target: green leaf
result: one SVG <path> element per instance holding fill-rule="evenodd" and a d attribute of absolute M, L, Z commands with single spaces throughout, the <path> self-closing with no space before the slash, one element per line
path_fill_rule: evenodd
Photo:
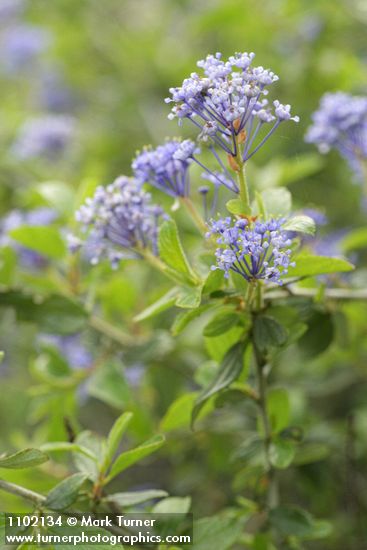
<path fill-rule="evenodd" d="M 178 287 L 175 287 L 170 290 L 164 295 L 135 317 L 134 320 L 135 322 L 139 322 L 150 318 L 155 316 L 168 309 L 174 306 L 177 298 L 178 298 L 180 290 Z"/>
<path fill-rule="evenodd" d="M 267 404 L 268 414 L 272 428 L 274 433 L 278 433 L 289 425 L 290 419 L 290 405 L 288 392 L 283 388 L 271 388 L 268 393 L 268 400 Z"/>
<path fill-rule="evenodd" d="M 158 247 L 160 258 L 169 266 L 173 269 L 185 275 L 191 281 L 196 278 L 195 274 L 190 266 L 183 249 L 179 236 L 177 226 L 174 220 L 167 220 L 162 223 L 159 232 L 158 243 Z"/>
<path fill-rule="evenodd" d="M 112 461 L 117 450 L 120 444 L 122 438 L 134 414 L 130 412 L 125 412 L 116 420 L 109 433 L 107 440 L 107 445 L 104 460 L 104 464 L 107 468 Z"/>
<path fill-rule="evenodd" d="M 354 266 L 346 260 L 340 258 L 304 254 L 294 257 L 295 267 L 288 267 L 288 273 L 285 277 L 289 278 L 292 277 L 307 277 L 339 272 L 348 272 L 353 270 Z"/>
<path fill-rule="evenodd" d="M 5 355 L 3 351 L 0 351 L 0 364 L 1 364 L 3 360 Z"/>
<path fill-rule="evenodd" d="M 272 317 L 264 315 L 260 315 L 255 318 L 253 329 L 253 336 L 256 347 L 263 353 L 267 353 L 272 347 L 280 347 L 285 344 L 288 334 L 286 330 L 277 320 Z"/>
<path fill-rule="evenodd" d="M 0 292 L 0 307 L 12 307 L 16 310 L 17 320 L 22 321 L 37 323 L 42 331 L 57 334 L 69 334 L 77 332 L 85 327 L 86 322 L 88 318 L 88 314 L 80 304 L 74 300 L 67 297 L 55 294 L 45 297 L 34 296 L 15 290 Z"/>
<path fill-rule="evenodd" d="M 13 282 L 18 261 L 17 256 L 15 250 L 9 246 L 1 247 L 0 245 L 0 281 L 1 285 L 7 286 L 11 286 Z"/>
<path fill-rule="evenodd" d="M 234 547 L 244 529 L 243 522 L 240 518 L 214 516 L 212 517 L 200 519 L 194 523 L 194 532 L 195 550 L 214 550 L 212 549 L 228 550 Z"/>
<path fill-rule="evenodd" d="M 204 283 L 202 294 L 210 294 L 222 288 L 224 284 L 225 280 L 224 273 L 221 269 L 210 270 L 210 271 Z"/>
<path fill-rule="evenodd" d="M 201 287 L 197 286 L 191 287 L 175 287 L 170 290 L 164 295 L 134 318 L 135 323 L 146 320 L 159 314 L 174 306 L 186 309 L 191 309 L 196 308 L 200 305 L 201 297 Z"/>
<path fill-rule="evenodd" d="M 270 446 L 269 454 L 270 456 L 270 461 L 275 468 L 283 469 L 287 468 L 292 462 L 295 455 L 295 445 L 291 441 L 287 440 L 278 437 L 274 438 Z"/>
<path fill-rule="evenodd" d="M 294 464 L 300 465 L 312 463 L 324 460 L 330 455 L 331 450 L 329 446 L 325 444 L 321 443 L 306 442 L 298 449 L 294 459 Z"/>
<path fill-rule="evenodd" d="M 292 218 L 282 225 L 282 229 L 290 231 L 293 231 L 313 236 L 316 230 L 316 225 L 313 219 L 308 216 L 300 215 L 301 216 L 296 216 Z"/>
<path fill-rule="evenodd" d="M 196 308 L 200 305 L 201 299 L 201 295 L 202 289 L 198 286 L 194 287 L 182 287 L 179 292 L 175 304 L 177 307 L 190 309 L 192 308 Z"/>
<path fill-rule="evenodd" d="M 21 226 L 9 232 L 9 236 L 23 246 L 49 258 L 55 259 L 59 259 L 64 257 L 66 253 L 66 247 L 64 241 L 61 236 L 59 230 L 51 226 Z"/>
<path fill-rule="evenodd" d="M 322 169 L 324 162 L 322 158 L 319 154 L 309 153 L 299 155 L 295 158 L 285 159 L 281 159 L 281 169 L 278 184 L 287 185 L 305 178 L 318 172 Z"/>
<path fill-rule="evenodd" d="M 262 198 L 262 203 L 268 217 L 281 217 L 290 215 L 292 204 L 292 200 L 290 192 L 284 188 L 273 188 L 264 190 L 261 194 Z"/>
<path fill-rule="evenodd" d="M 203 333 L 205 337 L 214 337 L 222 334 L 226 332 L 239 323 L 240 317 L 238 313 L 232 310 L 226 310 L 218 313 L 205 327 Z"/>
<path fill-rule="evenodd" d="M 171 328 L 171 333 L 172 331 L 173 336 L 176 336 L 182 332 L 189 324 L 189 323 L 197 318 L 213 307 L 215 307 L 211 304 L 205 304 L 193 309 L 186 311 L 182 312 L 177 315 Z"/>
<path fill-rule="evenodd" d="M 363 249 L 367 248 L 367 227 L 363 227 L 354 230 L 350 232 L 341 240 L 340 245 L 343 252 L 347 254 L 352 251 Z"/>
<path fill-rule="evenodd" d="M 108 482 L 120 473 L 132 465 L 159 449 L 163 444 L 166 438 L 162 435 L 156 435 L 141 445 L 129 451 L 127 451 L 118 456 L 112 466 L 106 482 Z"/>
<path fill-rule="evenodd" d="M 226 353 L 218 370 L 217 375 L 211 384 L 198 397 L 192 412 L 192 424 L 194 423 L 199 413 L 204 405 L 210 397 L 218 393 L 222 390 L 227 387 L 238 378 L 241 373 L 243 366 L 243 355 L 245 351 L 246 345 L 244 342 L 238 342 Z"/>
<path fill-rule="evenodd" d="M 117 493 L 109 495 L 102 501 L 107 502 L 112 502 L 123 508 L 133 506 L 154 499 L 167 497 L 168 495 L 167 491 L 157 490 L 147 490 L 145 491 L 141 491 L 127 492 Z"/>
<path fill-rule="evenodd" d="M 77 435 L 75 442 L 77 445 L 88 450 L 91 456 L 86 456 L 85 453 L 81 454 L 78 449 L 73 454 L 73 459 L 76 469 L 80 472 L 84 474 L 93 481 L 97 480 L 100 474 L 99 463 L 103 460 L 105 440 L 96 434 L 89 431 L 84 431 Z"/>
<path fill-rule="evenodd" d="M 197 392 L 185 394 L 176 399 L 170 406 L 167 411 L 160 423 L 160 429 L 165 432 L 184 427 L 188 427 L 190 423 L 191 413 L 194 403 L 197 397 Z"/>
<path fill-rule="evenodd" d="M 49 460 L 49 457 L 43 452 L 37 449 L 28 448 L 9 455 L 0 455 L 0 468 L 13 469 L 21 469 L 33 467 L 37 466 Z"/>
<path fill-rule="evenodd" d="M 74 193 L 70 186 L 63 182 L 59 181 L 48 181 L 40 184 L 36 186 L 35 190 L 42 198 L 46 200 L 49 205 L 62 214 L 68 213 L 73 210 L 74 197 Z"/>
<path fill-rule="evenodd" d="M 332 344 L 334 337 L 334 327 L 332 315 L 328 312 L 318 311 L 314 311 L 312 315 L 308 320 L 308 327 L 306 331 L 298 341 L 297 343 L 304 356 L 308 358 L 315 357 L 325 351 Z"/>
<path fill-rule="evenodd" d="M 263 199 L 262 195 L 260 192 L 256 191 L 255 193 L 255 197 L 258 211 L 260 216 L 265 219 L 266 217 L 266 208 Z"/>
<path fill-rule="evenodd" d="M 248 214 L 248 213 L 244 207 L 243 201 L 240 199 L 231 199 L 226 203 L 226 207 L 228 211 L 232 214 L 237 215 L 244 215 Z"/>
<path fill-rule="evenodd" d="M 264 444 L 263 440 L 256 434 L 250 434 L 241 444 L 235 451 L 232 456 L 232 460 L 241 460 L 245 462 L 248 462 L 258 458 L 259 457 L 263 457 L 264 453 Z"/>
<path fill-rule="evenodd" d="M 69 366 L 63 358 L 58 353 L 51 349 L 46 353 L 42 353 L 35 358 L 31 363 L 31 372 L 37 379 L 47 384 L 53 388 L 64 388 L 75 387 L 76 384 L 80 383 L 82 372 L 75 371 L 71 370 Z"/>
<path fill-rule="evenodd" d="M 129 388 L 124 377 L 122 366 L 117 363 L 109 362 L 100 367 L 89 380 L 88 387 L 88 394 L 98 399 L 112 407 L 120 410 L 125 408 L 129 398 Z"/>
<path fill-rule="evenodd" d="M 50 491 L 48 494 L 44 505 L 51 510 L 63 510 L 67 508 L 76 501 L 81 487 L 87 479 L 86 475 L 82 473 L 77 473 L 65 479 Z"/>
<path fill-rule="evenodd" d="M 174 514 L 185 514 L 189 512 L 191 505 L 191 497 L 168 497 L 158 503 L 154 506 L 152 511 L 153 513 Z"/>
<path fill-rule="evenodd" d="M 312 539 L 323 538 L 329 536 L 331 532 L 331 527 L 327 522 L 315 520 L 309 513 L 302 509 L 297 507 L 287 507 L 283 506 L 269 510 L 269 518 L 273 528 L 287 536 L 295 536 L 302 539 Z"/>
<path fill-rule="evenodd" d="M 214 338 L 205 338 L 205 346 L 211 358 L 212 358 L 217 362 L 221 362 L 228 351 L 232 346 L 238 342 L 243 335 L 244 331 L 242 327 L 236 326 L 231 329 L 223 334 Z"/>
<path fill-rule="evenodd" d="M 87 448 L 82 446 L 75 443 L 67 442 L 51 442 L 45 444 L 40 447 L 40 450 L 47 453 L 58 452 L 70 452 L 79 453 L 87 457 L 96 462 L 97 462 L 97 457 Z"/>

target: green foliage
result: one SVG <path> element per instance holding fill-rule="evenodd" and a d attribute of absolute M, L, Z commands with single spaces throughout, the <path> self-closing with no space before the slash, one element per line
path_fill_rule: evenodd
<path fill-rule="evenodd" d="M 5 469 L 18 469 L 29 468 L 37 466 L 47 461 L 48 461 L 48 456 L 43 452 L 37 449 L 24 449 L 13 454 L 0 456 L 0 468 Z"/>
<path fill-rule="evenodd" d="M 191 497 L 169 497 L 162 500 L 155 505 L 153 509 L 154 513 L 160 513 L 165 514 L 169 513 L 178 514 L 183 514 L 187 513 L 190 509 L 191 505 Z"/>
<path fill-rule="evenodd" d="M 64 242 L 58 230 L 54 227 L 22 226 L 11 231 L 10 236 L 16 241 L 28 249 L 33 250 L 51 259 L 60 259 L 64 257 L 66 250 Z"/>
<path fill-rule="evenodd" d="M 306 357 L 313 357 L 318 355 L 325 351 L 329 347 L 333 340 L 334 336 L 334 327 L 332 315 L 328 312 L 318 311 L 316 309 L 308 320 L 308 328 L 307 330 L 298 341 L 298 345 Z"/>
<path fill-rule="evenodd" d="M 14 290 L 0 292 L 0 307 L 10 307 L 14 309 L 19 321 L 31 322 L 37 324 L 42 331 L 58 334 L 71 334 L 83 329 L 87 321 L 88 315 L 84 308 L 74 300 L 65 296 L 57 295 L 52 295 L 44 297 L 38 297 Z"/>
<path fill-rule="evenodd" d="M 312 516 L 302 509 L 294 507 L 278 507 L 270 512 L 270 519 L 273 526 L 275 528 L 285 535 L 292 535 L 302 539 L 314 539 L 323 538 L 329 536 L 331 531 L 331 526 L 327 522 L 315 520 Z"/>
<path fill-rule="evenodd" d="M 161 430 L 167 432 L 178 428 L 190 426 L 190 422 L 192 409 L 196 401 L 198 395 L 196 391 L 192 393 L 188 393 L 181 396 L 171 404 L 160 424 Z"/>
<path fill-rule="evenodd" d="M 129 507 L 149 501 L 153 499 L 163 498 L 169 495 L 166 492 L 161 490 L 148 490 L 144 491 L 139 491 L 120 493 L 115 493 L 105 498 L 104 501 L 108 503 L 114 503 L 122 508 Z"/>
<path fill-rule="evenodd" d="M 366 249 L 367 245 L 367 230 L 364 226 L 363 228 L 359 228 L 349 232 L 342 240 L 341 244 L 341 248 L 345 254 L 347 254 L 353 251 Z"/>
<path fill-rule="evenodd" d="M 232 328 L 241 323 L 242 319 L 239 313 L 235 311 L 231 310 L 225 310 L 216 314 L 212 319 L 205 327 L 203 333 L 204 337 L 215 337 L 225 333 Z"/>
<path fill-rule="evenodd" d="M 104 458 L 104 464 L 108 465 L 112 462 L 120 444 L 122 438 L 134 414 L 127 412 L 121 415 L 115 422 L 110 431 L 108 435 L 106 448 Z"/>
<path fill-rule="evenodd" d="M 195 547 L 199 550 L 210 550 L 213 546 L 222 548 L 224 550 L 231 548 L 238 538 L 243 529 L 243 525 L 240 519 L 229 517 L 222 517 L 214 516 L 209 518 L 203 518 L 195 522 L 194 527 Z"/>
<path fill-rule="evenodd" d="M 271 388 L 268 393 L 268 398 L 267 402 L 268 412 L 269 417 L 272 427 L 273 431 L 276 433 L 287 427 L 289 423 L 290 417 L 290 407 L 289 398 L 288 394 L 286 390 L 282 388 Z"/>
<path fill-rule="evenodd" d="M 291 211 L 292 205 L 292 200 L 290 192 L 284 188 L 277 188 L 275 189 L 267 189 L 261 193 L 262 205 L 262 209 L 266 218 L 271 217 L 277 218 L 280 217 L 288 217 Z"/>
<path fill-rule="evenodd" d="M 289 467 L 293 460 L 296 452 L 295 446 L 293 442 L 284 439 L 280 437 L 274 438 L 270 447 L 270 460 L 273 466 L 280 469 L 285 469 Z"/>
<path fill-rule="evenodd" d="M 338 258 L 312 255 L 306 254 L 302 254 L 295 258 L 296 267 L 291 267 L 289 268 L 287 277 L 308 277 L 327 274 L 352 271 L 354 267 L 351 263 L 343 259 Z"/>
<path fill-rule="evenodd" d="M 238 199 L 231 199 L 226 203 L 226 207 L 228 211 L 232 214 L 237 215 L 244 215 L 248 213 L 244 208 L 242 200 Z"/>
<path fill-rule="evenodd" d="M 159 231 L 158 248 L 160 257 L 169 267 L 173 269 L 179 281 L 181 279 L 188 284 L 197 284 L 197 277 L 190 266 L 184 251 L 180 240 L 176 223 L 172 220 L 166 220 L 161 226 Z"/>
<path fill-rule="evenodd" d="M 106 481 L 107 483 L 120 473 L 134 464 L 159 449 L 163 444 L 165 440 L 162 435 L 157 435 L 147 441 L 134 449 L 125 452 L 119 455 L 113 463 Z"/>
<path fill-rule="evenodd" d="M 364 61 L 365 17 L 358 2 L 307 2 L 307 6 L 287 0 L 275 7 L 269 2 L 254 3 L 230 0 L 207 3 L 193 0 L 142 2 L 111 0 L 107 2 L 57 2 L 49 11 L 39 2 L 28 2 L 19 23 L 39 26 L 51 35 L 50 48 L 21 71 L 8 71 L 5 46 L 0 78 L 3 92 L 1 115 L 0 195 L 2 215 L 48 207 L 57 214 L 49 227 L 24 222 L 7 233 L 0 222 L 0 354 L 1 400 L 0 501 L 4 510 L 108 513 L 112 510 L 166 513 L 195 511 L 194 550 L 244 548 L 263 550 L 363 548 L 365 543 L 367 507 L 364 494 L 366 442 L 365 306 L 367 233 L 363 185 L 353 182 L 349 168 L 336 151 L 321 156 L 303 137 L 322 93 L 331 89 L 360 94 L 367 84 Z M 131 157 L 148 142 L 159 145 L 167 134 L 195 137 L 186 123 L 182 131 L 167 121 L 163 97 L 195 69 L 195 60 L 219 49 L 228 56 L 238 49 L 245 35 L 247 51 L 256 51 L 256 64 L 272 68 L 282 77 L 269 100 L 289 101 L 301 118 L 299 125 L 285 124 L 245 165 L 253 212 L 234 194 L 219 188 L 219 202 L 212 210 L 213 186 L 207 196 L 208 218 L 224 215 L 286 218 L 284 228 L 299 234 L 291 248 L 294 261 L 281 288 L 265 283 L 252 295 L 252 285 L 237 273 L 226 279 L 222 270 L 213 270 L 215 239 L 204 240 L 205 224 L 192 222 L 185 209 L 147 183 L 147 190 L 171 217 L 160 225 L 157 257 L 142 249 L 140 261 L 123 261 L 115 271 L 105 261 L 91 268 L 82 254 L 70 255 L 66 246 L 66 236 L 75 231 L 75 211 L 96 189 L 123 173 L 130 174 Z M 23 160 L 15 158 L 12 147 L 23 122 L 54 110 L 46 101 L 49 72 L 70 92 L 70 102 L 55 110 L 76 117 L 77 135 L 69 155 Z M 198 191 L 201 169 L 191 163 L 190 197 L 199 217 L 205 212 Z M 305 213 L 313 207 L 326 215 L 329 224 L 318 228 Z M 18 20 L 3 21 L 0 40 Z M 209 158 L 208 146 L 201 142 L 202 160 Z M 291 505 L 305 502 L 313 514 Z M 0 516 L 0 547 L 5 524 Z M 34 267 L 26 264 L 32 256 L 39 259 Z M 322 244 L 328 256 L 316 255 Z M 330 516 L 330 524 L 315 517 Z M 233 169 L 223 156 L 224 169 Z M 163 550 L 180 550 L 178 544 Z"/>
<path fill-rule="evenodd" d="M 192 423 L 194 423 L 202 408 L 209 398 L 226 388 L 240 376 L 243 366 L 244 342 L 237 342 L 226 354 L 218 369 L 216 376 L 211 384 L 200 394 L 196 400 L 195 405 L 192 411 Z"/>
<path fill-rule="evenodd" d="M 262 353 L 267 353 L 270 349 L 283 346 L 287 339 L 287 332 L 284 327 L 273 318 L 265 315 L 257 316 L 254 323 L 253 332 L 254 342 L 256 346 Z"/>
<path fill-rule="evenodd" d="M 78 497 L 79 491 L 87 478 L 86 474 L 78 473 L 67 478 L 61 482 L 48 493 L 45 503 L 45 507 L 51 510 L 59 511 L 68 508 L 75 502 Z"/>
<path fill-rule="evenodd" d="M 307 216 L 295 216 L 289 220 L 283 225 L 283 229 L 291 231 L 295 231 L 304 234 L 313 236 L 316 230 L 316 226 L 314 220 Z"/>

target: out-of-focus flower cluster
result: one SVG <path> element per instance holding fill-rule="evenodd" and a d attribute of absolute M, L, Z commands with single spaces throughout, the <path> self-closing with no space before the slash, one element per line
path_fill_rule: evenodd
<path fill-rule="evenodd" d="M 7 74 L 16 74 L 20 71 L 30 69 L 48 47 L 51 41 L 51 34 L 41 27 L 24 22 L 22 16 L 25 10 L 26 4 L 24 0 L 0 0 L 0 42 L 2 53 L 0 66 Z"/>
<path fill-rule="evenodd" d="M 47 264 L 46 258 L 40 254 L 17 243 L 11 237 L 9 232 L 22 226 L 47 226 L 53 223 L 57 219 L 57 214 L 53 209 L 42 207 L 27 212 L 19 210 L 12 211 L 0 221 L 0 246 L 9 246 L 17 252 L 20 264 L 25 268 L 32 269 L 39 269 L 44 268 Z"/>
<path fill-rule="evenodd" d="M 12 149 L 13 154 L 18 158 L 23 160 L 42 156 L 52 160 L 56 158 L 64 152 L 75 134 L 75 122 L 72 117 L 64 115 L 48 115 L 28 120 L 27 120 L 21 128 Z"/>
<path fill-rule="evenodd" d="M 2 33 L 1 38 L 2 56 L 5 70 L 11 73 L 15 73 L 23 69 L 29 69 L 30 67 L 46 49 L 50 43 L 50 35 L 42 28 L 27 24 L 15 24 Z"/>
<path fill-rule="evenodd" d="M 211 266 L 213 270 L 219 269 L 225 272 L 225 277 L 229 278 L 229 272 L 233 271 L 249 282 L 259 279 L 281 285 L 283 283 L 282 276 L 287 274 L 289 266 L 296 265 L 291 260 L 291 247 L 292 241 L 287 231 L 282 231 L 282 224 L 284 220 L 271 220 L 263 223 L 258 221 L 251 223 L 246 219 L 241 219 L 234 222 L 230 217 L 211 222 L 210 229 L 207 235 L 208 239 L 214 235 L 219 246 L 216 251 L 216 266 Z"/>
<path fill-rule="evenodd" d="M 189 165 L 192 161 L 191 156 L 200 151 L 193 141 L 189 140 L 181 141 L 175 139 L 167 141 L 165 144 L 159 146 L 155 149 L 151 148 L 146 148 L 136 156 L 132 163 L 132 167 L 135 177 L 141 184 L 148 183 L 169 195 L 175 197 L 183 197 L 188 195 L 190 191 L 190 182 L 188 172 Z"/>
<path fill-rule="evenodd" d="M 64 154 L 75 133 L 76 125 L 75 118 L 66 114 L 75 107 L 75 101 L 72 93 L 64 81 L 62 69 L 55 63 L 47 59 L 50 48 L 53 41 L 53 36 L 50 30 L 27 22 L 26 13 L 27 4 L 26 0 L 0 0 L 0 44 L 1 50 L 0 71 L 5 78 L 22 78 L 22 83 L 30 93 L 30 101 L 36 101 L 37 116 L 27 118 L 18 129 L 10 152 L 19 160 L 39 158 L 56 160 Z M 39 112 L 45 110 L 45 115 Z"/>
<path fill-rule="evenodd" d="M 333 148 L 337 149 L 342 156 L 347 160 L 357 177 L 362 178 L 364 170 L 363 166 L 367 161 L 367 97 L 357 96 L 353 96 L 349 94 L 340 92 L 336 93 L 328 93 L 323 96 L 320 102 L 320 108 L 312 115 L 313 123 L 308 130 L 305 138 L 307 142 L 316 144 L 321 153 L 327 153 Z"/>
<path fill-rule="evenodd" d="M 24 0 L 0 0 L 0 23 L 3 22 L 7 23 L 14 17 L 19 15 L 23 11 L 24 5 Z"/>
<path fill-rule="evenodd" d="M 93 198 L 89 198 L 76 214 L 76 218 L 86 236 L 85 242 L 74 236 L 69 236 L 69 246 L 72 251 L 76 251 L 84 245 L 86 255 L 92 264 L 97 264 L 101 259 L 106 258 L 111 262 L 112 267 L 116 268 L 122 259 L 139 258 L 143 249 L 149 249 L 157 253 L 157 242 L 158 224 L 163 212 L 159 206 L 153 204 L 150 195 L 143 190 L 141 185 L 137 180 L 122 176 L 106 187 L 101 186 L 97 188 Z"/>
<path fill-rule="evenodd" d="M 87 348 L 82 338 L 81 334 L 77 333 L 75 334 L 66 335 L 42 334 L 40 337 L 40 341 L 41 345 L 51 346 L 55 347 L 67 362 L 72 369 L 87 369 L 92 367 L 93 363 L 93 355 Z"/>

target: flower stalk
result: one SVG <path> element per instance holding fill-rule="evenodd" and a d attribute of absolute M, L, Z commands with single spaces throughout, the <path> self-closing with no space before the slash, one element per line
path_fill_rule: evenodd
<path fill-rule="evenodd" d="M 198 211 L 195 205 L 192 200 L 188 197 L 180 197 L 180 203 L 183 205 L 195 224 L 201 233 L 205 235 L 208 230 L 208 228 L 204 220 Z"/>

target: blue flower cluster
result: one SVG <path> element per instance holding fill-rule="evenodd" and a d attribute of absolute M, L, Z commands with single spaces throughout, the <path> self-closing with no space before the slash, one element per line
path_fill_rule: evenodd
<path fill-rule="evenodd" d="M 39 157 L 42 157 L 53 160 L 65 152 L 75 134 L 75 121 L 72 117 L 65 115 L 48 115 L 42 117 L 34 118 L 26 121 L 20 129 L 17 139 L 13 145 L 12 152 L 18 159 L 23 160 Z"/>
<path fill-rule="evenodd" d="M 132 167 L 135 177 L 141 184 L 148 183 L 169 195 L 175 197 L 184 197 L 189 195 L 190 189 L 190 182 L 188 172 L 189 165 L 191 164 L 193 154 L 200 151 L 194 142 L 190 140 L 180 141 L 174 138 L 159 146 L 155 149 L 151 148 L 146 148 L 136 156 L 132 163 Z"/>
<path fill-rule="evenodd" d="M 312 115 L 313 123 L 310 127 L 305 137 L 307 142 L 317 144 L 321 153 L 327 153 L 333 148 L 337 149 L 342 156 L 346 159 L 357 176 L 361 178 L 363 174 L 363 165 L 367 160 L 367 97 L 354 96 L 340 92 L 335 93 L 328 93 L 323 96 L 320 102 L 320 108 Z"/>
<path fill-rule="evenodd" d="M 198 62 L 198 66 L 204 71 L 203 77 L 194 72 L 183 82 L 182 86 L 170 89 L 171 97 L 166 99 L 167 103 L 174 103 L 169 119 L 189 119 L 199 130 L 198 141 L 207 142 L 209 146 L 224 173 L 228 176 L 227 171 L 214 148 L 218 147 L 233 159 L 241 157 L 241 162 L 247 161 L 257 152 L 283 121 L 291 120 L 298 122 L 300 118 L 291 115 L 290 105 L 283 105 L 277 100 L 271 105 L 265 97 L 268 93 L 267 87 L 278 80 L 278 76 L 263 67 L 251 67 L 255 53 L 237 53 L 225 62 L 219 52 Z M 217 173 L 201 166 L 215 177 Z M 238 193 L 238 189 L 232 182 L 231 189 Z"/>
<path fill-rule="evenodd" d="M 84 245 L 86 255 L 92 264 L 97 264 L 101 259 L 106 258 L 111 262 L 112 267 L 116 268 L 121 260 L 131 258 L 139 258 L 143 249 L 151 249 L 156 255 L 157 251 L 157 244 L 158 222 L 163 213 L 162 209 L 151 202 L 151 196 L 143 190 L 141 185 L 137 180 L 122 176 L 106 187 L 98 187 L 93 198 L 87 199 L 85 203 L 76 213 L 76 219 L 82 226 L 83 230 L 87 237 L 84 243 L 74 236 L 69 236 L 69 245 L 71 250 L 75 252 Z"/>
<path fill-rule="evenodd" d="M 265 281 L 282 285 L 282 276 L 288 273 L 288 267 L 296 265 L 291 260 L 291 247 L 292 242 L 287 232 L 282 230 L 281 226 L 284 220 L 271 220 L 263 223 L 258 221 L 251 223 L 246 219 L 241 219 L 234 222 L 228 217 L 211 222 L 210 230 L 207 234 L 207 238 L 217 236 L 216 242 L 220 245 L 215 252 L 217 265 L 211 266 L 213 270 L 219 269 L 225 271 L 225 277 L 228 278 L 230 270 L 236 273 L 249 282 L 261 279 Z"/>

